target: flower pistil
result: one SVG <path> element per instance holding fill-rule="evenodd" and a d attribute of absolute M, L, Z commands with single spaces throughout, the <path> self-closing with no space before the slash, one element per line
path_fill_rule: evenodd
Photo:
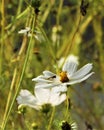
<path fill-rule="evenodd" d="M 59 73 L 61 74 L 58 76 L 60 76 L 60 80 L 62 83 L 70 81 L 69 80 L 67 76 L 67 72 L 65 71 L 63 71 Z"/>

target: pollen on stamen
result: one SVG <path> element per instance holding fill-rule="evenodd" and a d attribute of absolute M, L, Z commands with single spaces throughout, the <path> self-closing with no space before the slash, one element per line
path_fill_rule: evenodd
<path fill-rule="evenodd" d="M 60 72 L 60 80 L 62 83 L 70 81 L 69 80 L 67 76 L 67 73 L 65 72 Z"/>

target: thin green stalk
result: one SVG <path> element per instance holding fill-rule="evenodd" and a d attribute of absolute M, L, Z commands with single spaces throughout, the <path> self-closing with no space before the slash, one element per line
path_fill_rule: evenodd
<path fill-rule="evenodd" d="M 47 37 L 46 33 L 45 32 L 42 28 L 42 26 L 41 28 L 38 24 L 38 26 L 44 37 L 46 41 L 47 45 L 49 48 L 48 48 L 50 52 L 52 57 L 53 57 L 54 60 L 56 60 L 55 55 L 53 51 L 53 48 L 51 43 Z"/>
<path fill-rule="evenodd" d="M 74 40 L 76 36 L 77 32 L 78 33 L 81 21 L 81 14 L 79 20 L 78 25 L 72 37 L 70 45 L 69 42 L 68 42 L 67 46 L 64 57 L 65 57 L 62 65 L 63 66 L 66 60 L 67 56 L 70 52 L 74 44 Z M 69 44 L 69 45 L 68 46 L 68 44 Z"/>
<path fill-rule="evenodd" d="M 45 10 L 45 11 L 41 20 L 42 25 L 44 25 L 45 22 L 51 10 L 52 6 L 52 4 L 48 4 L 48 6 Z"/>
<path fill-rule="evenodd" d="M 2 126 L 3 126 L 2 130 L 5 130 L 6 124 L 8 120 L 10 114 L 13 106 L 18 93 L 20 87 L 23 79 L 24 73 L 25 72 L 28 61 L 30 50 L 31 50 L 32 40 L 33 37 L 31 37 L 30 40 L 27 51 L 26 56 L 23 67 L 20 78 L 19 83 L 18 83 L 16 92 L 12 101 L 7 115 L 5 119 L 5 121 L 4 121 Z M 34 22 L 35 18 L 33 21 L 32 29 L 33 27 L 34 29 L 34 25 L 35 21 Z"/>
<path fill-rule="evenodd" d="M 67 57 L 67 55 L 69 54 L 74 44 L 74 42 L 76 35 L 78 33 L 79 30 L 80 24 L 81 23 L 81 15 L 80 14 L 79 21 L 78 21 L 78 24 L 77 27 L 74 33 L 71 40 L 71 43 L 70 44 L 69 43 L 67 44 L 68 46 L 67 46 L 67 48 L 65 53 L 65 57 Z M 69 44 L 69 45 L 68 45 Z"/>
<path fill-rule="evenodd" d="M 19 15 L 21 11 L 22 7 L 23 0 L 19 0 L 18 8 L 17 11 L 17 15 Z"/>
<path fill-rule="evenodd" d="M 17 68 L 15 68 L 12 81 L 10 88 L 10 90 L 8 95 L 6 107 L 3 119 L 3 124 L 2 122 L 1 128 L 3 128 L 6 116 L 8 112 L 10 102 L 12 94 L 12 92 L 15 81 L 17 73 Z"/>
<path fill-rule="evenodd" d="M 10 27 L 14 27 L 13 24 L 14 26 L 15 22 L 21 19 L 23 19 L 21 18 L 28 16 L 26 14 L 30 11 L 30 7 L 27 7 L 25 10 L 18 15 L 16 17 L 12 22 L 13 23 L 8 24 L 5 28 L 6 30 L 12 28 Z M 9 35 L 11 34 L 13 29 L 11 29 L 8 35 L 7 33 L 6 36 L 5 35 L 4 39 Z"/>
<path fill-rule="evenodd" d="M 2 27 L 1 34 L 1 42 L 0 55 L 0 77 L 2 72 L 2 68 L 3 56 L 3 50 L 4 42 L 4 37 L 3 39 L 4 35 L 5 21 L 5 12 L 4 3 L 5 5 L 4 0 L 2 0 L 1 9 L 1 13 L 2 19 L 1 23 Z"/>
<path fill-rule="evenodd" d="M 58 11 L 56 19 L 56 25 L 58 26 L 60 23 L 59 24 L 60 20 L 60 16 L 63 4 L 63 0 L 60 0 L 59 5 Z"/>
<path fill-rule="evenodd" d="M 67 94 L 66 103 L 66 108 L 65 119 L 67 122 L 69 115 L 69 101 L 68 96 Z"/>
<path fill-rule="evenodd" d="M 60 0 L 59 5 L 57 12 L 56 19 L 56 25 L 57 29 L 56 36 L 56 40 L 54 44 L 54 49 L 56 58 L 57 58 L 57 54 L 59 49 L 59 43 L 60 41 L 58 37 L 59 37 L 58 33 L 59 31 L 60 21 L 60 17 L 62 12 L 63 0 Z"/>
<path fill-rule="evenodd" d="M 55 112 L 55 108 L 54 106 L 52 112 L 51 116 L 47 130 L 51 130 L 52 123 L 54 116 Z"/>

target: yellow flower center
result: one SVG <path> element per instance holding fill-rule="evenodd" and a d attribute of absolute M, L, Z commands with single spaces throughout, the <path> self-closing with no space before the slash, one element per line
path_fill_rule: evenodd
<path fill-rule="evenodd" d="M 67 73 L 65 72 L 60 72 L 60 80 L 62 83 L 70 81 L 69 80 L 67 76 Z"/>

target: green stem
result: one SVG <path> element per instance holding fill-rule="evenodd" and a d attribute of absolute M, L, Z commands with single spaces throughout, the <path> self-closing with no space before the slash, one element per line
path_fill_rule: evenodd
<path fill-rule="evenodd" d="M 65 56 L 66 58 L 67 56 L 70 52 L 72 48 L 74 45 L 74 41 L 77 33 L 78 33 L 81 21 L 81 15 L 80 15 L 77 27 L 72 37 L 70 45 L 69 43 L 67 44 L 69 44 L 66 49 Z"/>
<path fill-rule="evenodd" d="M 19 83 L 18 83 L 16 92 L 12 101 L 8 112 L 6 118 L 5 116 L 5 120 L 3 122 L 2 126 L 2 130 L 5 130 L 6 124 L 8 120 L 10 114 L 13 106 L 18 93 L 20 87 L 23 79 L 24 73 L 25 72 L 28 61 L 29 55 L 31 48 L 33 35 L 30 39 L 30 40 L 27 51 L 26 56 L 23 67 L 20 78 Z M 34 22 L 35 24 L 34 20 L 35 20 L 34 18 L 32 28 L 34 28 Z"/>
<path fill-rule="evenodd" d="M 55 108 L 54 106 L 52 112 L 51 116 L 47 130 L 51 130 L 52 123 L 55 112 Z"/>
<path fill-rule="evenodd" d="M 3 119 L 3 122 L 1 128 L 3 128 L 6 116 L 7 115 L 10 102 L 13 88 L 15 81 L 17 72 L 17 68 L 15 68 L 13 76 L 13 78 L 10 88 L 10 93 L 9 91 L 7 102 L 5 111 Z"/>
<path fill-rule="evenodd" d="M 17 14 L 18 16 L 21 12 L 23 0 L 19 0 L 18 8 L 17 10 Z"/>
<path fill-rule="evenodd" d="M 63 4 L 63 0 L 60 0 L 60 2 L 57 15 L 56 20 L 56 25 L 58 26 L 60 23 L 59 24 L 60 20 L 60 16 Z"/>
<path fill-rule="evenodd" d="M 49 51 L 51 54 L 52 58 L 56 61 L 56 60 L 53 49 L 52 45 L 47 36 L 45 32 L 42 28 L 42 26 L 41 28 L 38 24 L 38 26 L 44 37 L 47 43 L 47 47 L 48 46 L 50 47 L 46 49 L 49 49 Z"/>
<path fill-rule="evenodd" d="M 3 58 L 3 54 L 4 40 L 4 35 L 5 21 L 5 11 L 4 4 L 5 6 L 4 0 L 2 0 L 1 9 L 1 13 L 2 19 L 1 23 L 2 27 L 1 34 L 1 42 L 0 55 L 0 77 L 2 73 L 2 66 Z"/>
<path fill-rule="evenodd" d="M 67 122 L 69 115 L 69 102 L 68 97 L 67 95 L 66 102 L 66 108 L 65 119 Z"/>

